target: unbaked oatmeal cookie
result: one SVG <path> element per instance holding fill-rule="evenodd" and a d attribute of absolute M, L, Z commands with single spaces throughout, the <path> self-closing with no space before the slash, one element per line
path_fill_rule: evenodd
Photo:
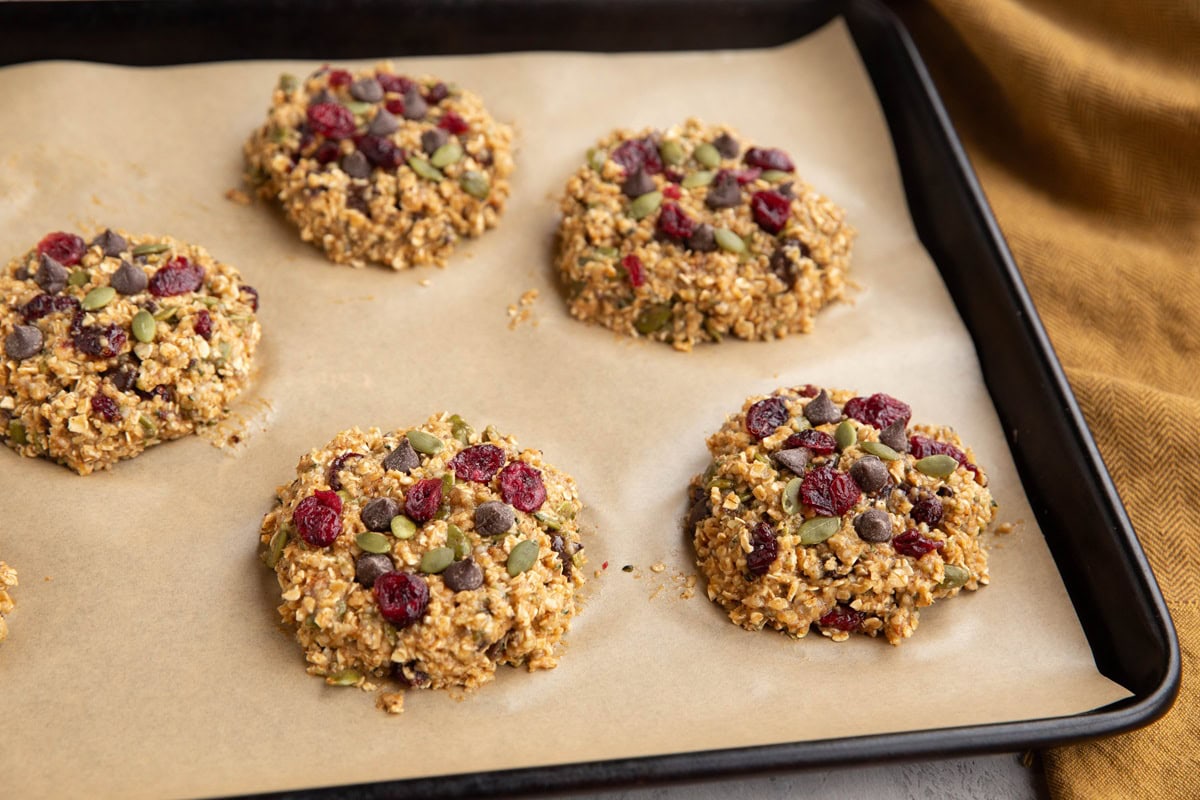
<path fill-rule="evenodd" d="M 277 609 L 305 651 L 309 674 L 324 676 L 328 684 L 375 690 L 379 679 L 392 679 L 403 688 L 475 688 L 493 680 L 497 665 L 524 665 L 530 670 L 555 668 L 560 641 L 576 612 L 576 590 L 584 584 L 583 555 L 576 517 L 581 508 L 574 480 L 543 461 L 540 451 L 522 448 L 490 426 L 476 433 L 457 415 L 438 414 L 419 427 L 388 432 L 351 429 L 300 459 L 295 480 L 278 490 L 278 505 L 264 517 L 261 532 L 264 560 L 276 572 L 284 603 Z M 385 691 L 378 704 L 393 714 L 403 711 L 403 692 Z"/>
<path fill-rule="evenodd" d="M 75 233 L 49 233 L 36 247 L 10 262 L 0 274 L 0 339 L 4 346 L 0 367 L 0 434 L 7 445 L 26 457 L 44 456 L 85 475 L 141 453 L 146 447 L 194 432 L 197 427 L 217 422 L 227 414 L 229 404 L 247 385 L 254 351 L 261 333 L 256 317 L 258 295 L 231 266 L 215 260 L 204 248 L 163 236 L 138 236 L 107 230 L 88 243 Z"/>
<path fill-rule="evenodd" d="M 843 211 L 799 179 L 789 156 L 781 150 L 752 146 L 727 126 L 709 126 L 693 118 L 668 130 L 615 131 L 589 150 L 586 163 L 570 179 L 562 202 L 557 261 L 572 315 L 581 320 L 600 323 L 620 333 L 670 342 L 678 350 L 690 350 L 697 341 L 720 342 L 725 335 L 752 340 L 769 340 L 812 330 L 814 315 L 827 304 L 843 297 L 853 234 Z"/>
<path fill-rule="evenodd" d="M 268 118 L 244 147 L 250 177 L 263 197 L 279 200 L 289 220 L 299 228 L 302 239 L 320 247 L 333 262 L 360 267 L 372 261 L 399 269 L 428 264 L 443 266 L 459 238 L 479 236 L 497 224 L 509 192 L 507 178 L 513 170 L 510 127 L 494 121 L 477 95 L 429 76 L 413 79 L 398 74 L 387 63 L 357 73 L 324 67 L 303 81 L 285 74 L 274 91 Z"/>
<path fill-rule="evenodd" d="M 14 605 L 9 590 L 18 585 L 18 580 L 16 570 L 10 567 L 4 562 L 0 560 L 0 641 L 7 639 L 8 629 L 5 616 L 13 611 Z"/>
<path fill-rule="evenodd" d="M 732 621 L 752 631 L 769 626 L 803 638 L 813 625 L 825 636 L 842 642 L 853 632 L 886 637 L 894 646 L 915 632 L 921 607 L 988 583 L 987 560 L 981 537 L 995 510 L 985 475 L 951 427 L 910 425 L 910 406 L 886 394 L 857 397 L 851 392 L 807 386 L 749 399 L 707 442 L 713 460 L 706 472 L 692 480 L 687 528 L 692 533 L 699 567 L 708 580 L 708 596 L 726 609 Z"/>

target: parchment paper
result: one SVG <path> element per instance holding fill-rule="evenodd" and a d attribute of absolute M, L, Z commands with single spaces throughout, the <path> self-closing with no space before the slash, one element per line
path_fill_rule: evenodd
<path fill-rule="evenodd" d="M 400 60 L 407 73 L 432 72 L 480 91 L 498 117 L 518 124 L 520 147 L 513 197 L 499 229 L 463 247 L 446 270 L 392 271 L 331 266 L 268 206 L 240 207 L 222 197 L 240 179 L 241 144 L 265 112 L 278 73 L 306 74 L 314 64 L 254 62 L 144 70 L 57 63 L 0 70 L 6 125 L 0 132 L 0 249 L 16 255 L 50 230 L 113 226 L 194 240 L 239 268 L 262 295 L 261 372 L 237 411 L 252 420 L 242 447 L 222 452 L 198 436 L 157 447 L 108 473 L 81 478 L 62 467 L 0 451 L 0 555 L 21 571 L 11 637 L 0 649 L 0 773 L 5 796 L 179 796 L 282 789 L 1070 715 L 1129 696 L 1099 674 L 1021 489 L 967 335 L 909 220 L 883 117 L 842 23 L 792 45 L 764 51 L 616 56 L 546 54 Z M 306 676 L 299 648 L 276 626 L 278 589 L 256 554 L 258 522 L 301 454 L 347 426 L 406 426 L 446 408 L 480 427 L 491 422 L 577 477 L 585 502 L 589 572 L 608 562 L 572 632 L 559 669 L 533 674 L 505 668 L 495 683 L 460 700 L 444 692 L 412 692 L 399 719 L 375 710 L 372 696 Z M 865 637 L 843 644 L 742 631 L 702 594 L 679 599 L 681 576 L 692 572 L 692 552 L 680 529 L 687 480 L 708 462 L 703 441 L 747 395 L 801 382 L 890 392 L 912 403 L 915 420 L 954 424 L 989 471 L 1001 518 L 1020 523 L 992 549 L 992 586 L 924 611 L 917 635 L 898 648 Z M 856 302 L 822 312 L 815 333 L 775 343 L 732 342 L 684 354 L 580 324 L 568 318 L 549 266 L 558 194 L 587 147 L 611 126 L 668 125 L 690 114 L 733 123 L 755 142 L 787 148 L 804 178 L 845 206 L 859 232 L 852 272 L 863 288 Z M 533 324 L 509 330 L 506 309 L 528 288 L 540 289 Z"/>

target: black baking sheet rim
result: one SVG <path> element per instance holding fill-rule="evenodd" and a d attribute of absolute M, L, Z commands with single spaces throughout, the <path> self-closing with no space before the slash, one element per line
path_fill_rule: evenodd
<path fill-rule="evenodd" d="M 581 0 L 478 0 L 441 4 L 408 0 L 293 0 L 123 0 L 106 2 L 0 3 L 0 64 L 67 58 L 142 65 L 253 58 L 357 58 L 379 55 L 545 50 L 617 51 L 771 46 L 803 36 L 842 13 L 881 101 L 900 165 L 910 214 L 974 341 L 989 392 L 994 400 L 1019 474 L 1102 674 L 1131 690 L 1133 697 L 1094 711 L 1065 717 L 459 775 L 262 795 L 272 797 L 468 797 L 642 784 L 1047 746 L 1113 734 L 1148 724 L 1169 710 L 1180 685 L 1180 657 L 1177 639 L 1158 586 L 985 198 L 921 60 L 901 24 L 878 0 L 759 0 L 753 3 L 712 0 Z"/>

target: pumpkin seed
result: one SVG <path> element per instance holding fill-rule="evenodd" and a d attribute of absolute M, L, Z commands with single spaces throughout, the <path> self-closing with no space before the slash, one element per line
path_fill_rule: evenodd
<path fill-rule="evenodd" d="M 941 454 L 927 456 L 917 461 L 915 465 L 916 469 L 926 475 L 933 477 L 946 477 L 952 474 L 958 467 L 958 461 L 949 455 Z"/>
<path fill-rule="evenodd" d="M 134 256 L 158 254 L 166 251 L 171 247 L 165 243 L 152 243 L 150 244 L 145 244 L 134 247 L 130 253 Z"/>
<path fill-rule="evenodd" d="M 678 165 L 683 163 L 686 157 L 684 150 L 678 141 L 674 140 L 666 140 L 661 143 L 659 147 L 659 151 L 662 158 L 667 164 L 674 165 Z"/>
<path fill-rule="evenodd" d="M 116 295 L 116 290 L 110 286 L 101 286 L 93 289 L 86 294 L 82 301 L 81 306 L 84 311 L 93 311 L 101 309 L 109 303 Z"/>
<path fill-rule="evenodd" d="M 348 669 L 331 676 L 327 680 L 328 685 L 343 686 L 355 686 L 362 678 L 361 674 L 357 671 L 352 669 Z"/>
<path fill-rule="evenodd" d="M 447 545 L 453 551 L 455 560 L 461 560 L 470 555 L 472 549 L 470 541 L 466 534 L 457 525 L 449 524 L 447 534 Z"/>
<path fill-rule="evenodd" d="M 469 444 L 470 437 L 473 432 L 470 426 L 458 415 L 455 414 L 450 417 L 450 422 L 452 426 L 452 434 L 460 443 L 465 445 Z"/>
<path fill-rule="evenodd" d="M 713 171 L 697 171 L 688 174 L 682 180 L 680 185 L 684 188 L 695 188 L 708 185 L 713 181 L 716 173 Z"/>
<path fill-rule="evenodd" d="M 817 544 L 825 541 L 838 532 L 841 526 L 841 519 L 837 517 L 815 517 L 803 523 L 799 529 L 799 535 L 802 544 L 807 545 Z"/>
<path fill-rule="evenodd" d="M 693 155 L 696 161 L 706 167 L 713 169 L 717 168 L 721 163 L 722 159 L 718 150 L 710 143 L 703 143 L 694 150 Z"/>
<path fill-rule="evenodd" d="M 268 567 L 273 569 L 276 566 L 289 537 L 288 530 L 286 526 L 281 525 L 269 541 L 269 548 L 265 556 L 265 562 Z"/>
<path fill-rule="evenodd" d="M 887 461 L 894 461 L 899 459 L 900 455 L 893 449 L 887 445 L 881 442 L 871 441 L 865 441 L 860 444 L 861 449 L 867 453 L 876 456 L 882 460 Z"/>
<path fill-rule="evenodd" d="M 448 472 L 443 474 L 442 479 L 442 490 L 443 496 L 448 496 L 450 492 L 455 486 L 455 479 L 456 477 L 454 472 Z"/>
<path fill-rule="evenodd" d="M 13 420 L 9 422 L 8 431 L 8 436 L 11 441 L 18 445 L 27 445 L 28 441 L 25 427 L 21 421 L 17 420 Z"/>
<path fill-rule="evenodd" d="M 365 115 L 372 107 L 372 104 L 364 101 L 350 101 L 344 104 L 354 115 L 359 116 Z"/>
<path fill-rule="evenodd" d="M 599 148 L 592 148 L 587 151 L 587 163 L 592 169 L 598 172 L 602 170 L 607 160 L 607 152 Z"/>
<path fill-rule="evenodd" d="M 717 343 L 722 342 L 723 337 L 714 320 L 710 317 L 706 317 L 703 324 L 704 329 L 713 340 Z"/>
<path fill-rule="evenodd" d="M 854 444 L 857 439 L 857 433 L 855 428 L 849 420 L 843 420 L 836 429 L 834 437 L 839 450 L 844 450 Z"/>
<path fill-rule="evenodd" d="M 404 540 L 412 538 L 416 534 L 417 526 L 413 521 L 401 514 L 393 517 L 390 524 L 390 528 L 393 536 L 398 539 Z"/>
<path fill-rule="evenodd" d="M 471 196 L 481 200 L 486 200 L 490 193 L 490 183 L 486 175 L 480 172 L 471 170 L 464 173 L 460 178 L 459 182 L 462 189 Z"/>
<path fill-rule="evenodd" d="M 647 307 L 638 316 L 634 324 L 636 330 L 641 334 L 648 335 L 656 332 L 663 328 L 671 320 L 672 310 L 668 304 L 655 304 Z"/>
<path fill-rule="evenodd" d="M 70 286 L 79 287 L 85 285 L 89 279 L 89 273 L 83 269 L 75 269 L 70 274 L 67 281 Z"/>
<path fill-rule="evenodd" d="M 131 322 L 131 326 L 134 337 L 140 342 L 147 343 L 154 341 L 156 331 L 156 321 L 153 315 L 143 309 L 135 314 Z"/>
<path fill-rule="evenodd" d="M 544 524 L 548 528 L 552 530 L 561 530 L 562 526 L 562 522 L 555 516 L 546 512 L 538 511 L 532 515 L 537 519 Z"/>
<path fill-rule="evenodd" d="M 289 133 L 286 129 L 279 127 L 273 127 L 270 136 L 272 143 L 281 144 L 285 142 Z"/>
<path fill-rule="evenodd" d="M 440 439 L 433 435 L 423 431 L 414 429 L 407 432 L 406 436 L 412 446 L 417 452 L 429 455 L 433 455 L 439 452 L 444 448 L 444 444 Z"/>
<path fill-rule="evenodd" d="M 356 537 L 356 543 L 360 549 L 366 552 L 376 554 L 385 554 L 391 552 L 391 545 L 386 536 L 377 532 L 366 531 L 358 534 Z"/>
<path fill-rule="evenodd" d="M 659 208 L 662 202 L 663 196 L 660 191 L 654 191 L 642 195 L 634 199 L 629 206 L 629 216 L 636 220 L 639 220 L 651 214 Z"/>
<path fill-rule="evenodd" d="M 220 342 L 217 347 L 217 349 L 219 356 L 218 360 L 223 363 L 229 359 L 232 351 L 232 345 L 228 342 Z"/>
<path fill-rule="evenodd" d="M 793 477 L 786 485 L 782 497 L 782 508 L 786 514 L 793 515 L 800 512 L 800 501 L 799 496 L 802 480 L 798 477 Z"/>
<path fill-rule="evenodd" d="M 438 169 L 425 160 L 414 156 L 410 156 L 407 161 L 408 165 L 419 176 L 435 182 L 440 182 L 445 177 Z"/>
<path fill-rule="evenodd" d="M 561 518 L 570 519 L 575 519 L 575 507 L 569 502 L 571 501 L 564 500 L 558 508 L 558 514 Z"/>
<path fill-rule="evenodd" d="M 746 251 L 746 246 L 744 241 L 738 235 L 727 229 L 723 228 L 718 228 L 714 230 L 714 237 L 717 244 L 720 248 L 728 252 L 735 253 L 742 253 Z"/>
<path fill-rule="evenodd" d="M 526 540 L 515 545 L 509 555 L 506 564 L 508 575 L 514 577 L 530 569 L 537 560 L 538 556 L 538 545 L 535 541 Z"/>
<path fill-rule="evenodd" d="M 214 308 L 220 305 L 220 299 L 215 297 L 205 296 L 197 298 L 200 302 L 209 308 Z"/>
<path fill-rule="evenodd" d="M 443 145 L 436 150 L 430 158 L 430 162 L 434 167 L 443 168 L 455 163 L 461 159 L 463 155 L 463 150 L 460 144 L 456 141 L 452 140 Z"/>
<path fill-rule="evenodd" d="M 138 422 L 147 437 L 150 438 L 157 436 L 157 428 L 154 422 L 144 414 L 139 414 Z"/>
<path fill-rule="evenodd" d="M 348 490 L 344 489 L 339 489 L 335 492 L 344 504 L 348 504 L 352 502 L 352 499 Z"/>
<path fill-rule="evenodd" d="M 279 83 L 279 87 L 282 91 L 290 93 L 298 87 L 299 82 L 296 76 L 285 73 L 280 75 Z"/>
<path fill-rule="evenodd" d="M 952 564 L 944 564 L 944 577 L 940 584 L 941 588 L 950 590 L 962 587 L 970 578 L 970 572 L 965 568 L 961 566 Z"/>
<path fill-rule="evenodd" d="M 594 251 L 596 255 L 604 259 L 616 259 L 619 255 L 619 249 L 612 247 L 595 247 Z"/>
<path fill-rule="evenodd" d="M 153 318 L 158 321 L 169 321 L 176 315 L 179 310 L 177 306 L 171 306 L 158 309 L 153 315 Z"/>
<path fill-rule="evenodd" d="M 422 556 L 419 567 L 421 572 L 429 574 L 435 574 L 440 573 L 446 569 L 455 559 L 455 552 L 449 547 L 440 547 L 428 551 Z"/>
<path fill-rule="evenodd" d="M 791 179 L 792 176 L 786 172 L 778 170 L 766 170 L 759 176 L 763 179 L 771 183 L 779 183 Z"/>

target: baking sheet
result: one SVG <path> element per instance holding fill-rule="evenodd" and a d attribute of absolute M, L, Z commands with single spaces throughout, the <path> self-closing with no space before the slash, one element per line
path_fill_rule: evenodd
<path fill-rule="evenodd" d="M 235 410 L 248 421 L 242 446 L 219 451 L 200 436 L 160 446 L 108 473 L 81 478 L 61 467 L 0 452 L 0 555 L 21 571 L 11 635 L 0 649 L 0 770 L 7 795 L 175 796 L 275 790 L 1080 714 L 1130 695 L 1100 675 L 1020 486 L 967 334 L 908 217 L 885 123 L 844 26 L 838 21 L 790 46 L 758 51 L 640 55 L 508 55 L 396 60 L 406 73 L 432 72 L 481 92 L 497 117 L 516 123 L 520 139 L 513 195 L 500 229 L 462 247 L 446 270 L 353 270 L 331 266 L 267 205 L 237 206 L 223 198 L 241 175 L 240 145 L 263 115 L 279 72 L 307 73 L 316 64 L 253 62 L 143 70 L 60 63 L 8 67 L 0 75 L 8 125 L 0 135 L 0 249 L 16 255 L 51 229 L 115 227 L 165 233 L 203 244 L 261 290 L 263 330 L 257 381 Z M 610 565 L 593 581 L 558 670 L 532 674 L 510 669 L 476 693 L 414 692 L 398 719 L 374 710 L 372 696 L 306 676 L 300 651 L 276 625 L 277 586 L 256 555 L 258 522 L 301 454 L 346 427 L 413 425 L 442 408 L 512 433 L 580 481 L 590 571 Z M 990 588 L 925 610 L 918 633 L 899 648 L 863 638 L 837 645 L 815 635 L 801 641 L 735 628 L 698 588 L 690 601 L 678 596 L 693 557 L 680 527 L 687 479 L 708 463 L 703 440 L 749 395 L 804 382 L 892 393 L 913 405 L 914 420 L 954 424 L 988 469 L 1001 520 L 1017 522 L 1015 533 L 993 539 Z M 685 354 L 578 324 L 567 316 L 550 267 L 558 192 L 588 146 L 611 126 L 668 125 L 690 114 L 735 124 L 751 140 L 788 149 L 802 177 L 843 205 L 859 232 L 852 275 L 863 286 L 854 303 L 823 311 L 814 334 L 774 343 L 731 342 Z M 540 290 L 531 321 L 510 330 L 507 307 L 531 287 Z"/>

